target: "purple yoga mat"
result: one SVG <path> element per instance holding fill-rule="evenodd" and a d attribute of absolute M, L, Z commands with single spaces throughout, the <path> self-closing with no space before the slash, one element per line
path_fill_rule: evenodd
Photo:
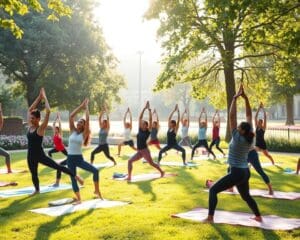
<path fill-rule="evenodd" d="M 161 178 L 159 173 L 149 173 L 147 174 L 143 174 L 132 176 L 130 183 L 131 182 L 135 182 L 151 180 Z M 165 173 L 164 178 L 169 177 L 173 177 L 177 175 L 175 174 L 169 173 Z M 124 178 L 113 178 L 114 180 L 125 181 L 126 181 L 126 177 L 122 177 Z"/>

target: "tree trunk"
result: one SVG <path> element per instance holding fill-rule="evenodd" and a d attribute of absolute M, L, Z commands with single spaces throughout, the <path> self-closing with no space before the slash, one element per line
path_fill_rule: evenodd
<path fill-rule="evenodd" d="M 292 125 L 296 124 L 294 122 L 294 100 L 293 95 L 287 95 L 286 98 L 286 110 L 287 116 L 286 123 L 284 124 L 288 125 Z"/>

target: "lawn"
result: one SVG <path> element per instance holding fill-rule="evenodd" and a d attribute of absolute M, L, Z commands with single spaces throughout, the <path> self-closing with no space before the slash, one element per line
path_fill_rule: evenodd
<path fill-rule="evenodd" d="M 72 190 L 68 190 L 42 194 L 32 197 L 23 197 L 0 199 L 0 239 L 36 240 L 49 239 L 91 239 L 209 239 L 300 239 L 300 229 L 292 231 L 270 231 L 253 228 L 226 225 L 204 224 L 178 219 L 170 218 L 171 214 L 190 210 L 198 206 L 208 208 L 208 194 L 202 190 L 206 179 L 216 179 L 225 174 L 227 168 L 222 159 L 215 161 L 202 161 L 200 166 L 189 168 L 172 167 L 162 166 L 167 172 L 178 173 L 177 177 L 159 179 L 152 181 L 133 183 L 112 180 L 111 178 L 114 172 L 127 172 L 127 155 L 133 152 L 126 147 L 121 158 L 116 158 L 119 165 L 115 167 L 100 170 L 101 188 L 104 198 L 113 200 L 132 201 L 130 205 L 120 207 L 77 212 L 59 217 L 51 217 L 29 212 L 28 210 L 47 206 L 49 201 L 73 196 Z M 296 168 L 297 156 L 274 154 L 274 160 L 283 163 L 280 167 L 274 166 L 266 168 L 266 172 L 270 177 L 275 190 L 300 192 L 299 176 L 284 175 L 282 172 L 284 168 Z M 284 217 L 293 217 L 300 218 L 300 201 L 275 200 L 260 198 L 255 198 L 263 215 L 276 215 Z M 250 212 L 245 202 L 241 200 L 239 196 L 230 196 L 223 194 L 219 196 L 218 209 Z M 32 186 L 30 173 L 0 175 L 0 181 L 18 181 L 19 187 Z M 89 173 L 78 171 L 85 179 L 85 186 L 81 191 L 83 200 L 93 199 L 93 188 L 92 177 Z M 55 178 L 55 171 L 41 165 L 39 166 L 40 185 L 51 184 Z M 26 152 L 12 154 L 13 169 L 27 169 Z M 133 174 L 155 172 L 150 166 L 139 161 L 134 164 Z M 252 168 L 251 187 L 265 189 L 265 184 L 257 173 Z M 163 160 L 181 161 L 180 156 L 170 152 Z M 103 154 L 96 156 L 95 163 L 105 162 Z M 92 149 L 88 148 L 83 152 L 88 160 Z M 69 183 L 69 176 L 63 175 L 62 182 Z M 114 156 L 117 150 L 114 146 L 111 150 Z M 265 158 L 261 157 L 261 161 L 269 161 Z M 64 156 L 56 154 L 57 159 Z M 2 159 L 0 166 L 5 167 Z M 13 187 L 0 188 L 0 190 L 8 189 Z"/>

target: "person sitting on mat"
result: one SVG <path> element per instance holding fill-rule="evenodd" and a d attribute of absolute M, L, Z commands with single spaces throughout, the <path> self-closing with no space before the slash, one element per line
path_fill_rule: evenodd
<path fill-rule="evenodd" d="M 193 160 L 194 154 L 196 149 L 200 147 L 204 147 L 208 153 L 208 158 L 210 153 L 211 154 L 212 154 L 215 161 L 216 157 L 212 150 L 210 150 L 208 146 L 206 134 L 207 130 L 207 115 L 205 109 L 206 108 L 203 108 L 199 116 L 199 121 L 198 119 L 199 125 L 198 140 L 197 144 L 193 147 L 191 155 L 191 160 Z M 202 120 L 202 116 L 204 115 L 204 120 Z"/>
<path fill-rule="evenodd" d="M 242 83 L 238 92 L 233 98 L 230 109 L 229 116 L 229 122 L 232 133 L 232 138 L 229 147 L 228 163 L 229 163 L 230 170 L 228 174 L 220 179 L 210 188 L 209 193 L 209 209 L 207 218 L 204 220 L 207 222 L 214 222 L 214 215 L 218 200 L 217 198 L 217 194 L 225 190 L 236 186 L 239 193 L 244 201 L 246 201 L 248 205 L 256 216 L 253 219 L 257 221 L 262 222 L 262 218 L 257 205 L 254 199 L 250 196 L 249 189 L 249 184 L 250 172 L 247 161 L 248 154 L 253 142 L 254 138 L 254 133 L 252 129 L 252 114 L 250 105 L 247 95 L 246 97 Z M 245 102 L 246 112 L 246 122 L 241 122 L 237 127 L 237 119 L 236 102 L 239 97 L 243 98 Z"/>
<path fill-rule="evenodd" d="M 261 103 L 256 113 L 255 118 L 256 135 L 256 139 L 255 146 L 257 151 L 262 151 L 264 155 L 270 159 L 273 165 L 275 164 L 273 159 L 271 155 L 269 153 L 267 149 L 267 146 L 265 141 L 264 136 L 266 130 L 267 124 L 267 119 L 266 112 L 263 106 L 263 103 Z M 258 115 L 260 111 L 262 111 L 264 115 L 264 119 L 258 119 Z"/>
<path fill-rule="evenodd" d="M 128 173 L 127 180 L 130 181 L 132 176 L 132 174 L 133 162 L 137 161 L 142 158 L 144 158 L 148 163 L 159 171 L 162 178 L 164 175 L 164 171 L 157 164 L 153 162 L 150 151 L 149 150 L 147 146 L 147 140 L 150 135 L 151 127 L 152 129 L 152 115 L 150 107 L 148 100 L 145 106 L 140 114 L 139 119 L 139 128 L 137 136 L 137 153 L 130 158 L 128 162 Z M 149 121 L 147 121 L 143 120 L 144 113 L 147 109 L 149 113 Z"/>
<path fill-rule="evenodd" d="M 216 145 L 216 147 L 223 155 L 223 157 L 225 157 L 225 153 L 223 151 L 219 146 L 220 142 L 220 135 L 219 135 L 221 120 L 220 115 L 218 110 L 217 109 L 213 117 L 212 122 L 213 126 L 212 133 L 212 141 L 209 147 L 210 152 L 211 151 L 213 146 Z"/>
<path fill-rule="evenodd" d="M 7 173 L 12 173 L 11 166 L 11 160 L 10 155 L 7 151 L 0 147 L 0 156 L 4 156 L 5 158 L 5 162 L 7 170 Z M 4 123 L 3 119 L 2 106 L 0 102 L 0 131 L 3 127 L 3 123 Z"/>
<path fill-rule="evenodd" d="M 118 145 L 118 156 L 120 156 L 121 152 L 121 147 L 125 145 L 131 146 L 130 147 L 134 150 L 138 150 L 134 147 L 134 143 L 131 137 L 132 125 L 132 116 L 129 106 L 126 112 L 125 112 L 123 120 L 124 130 L 124 141 Z M 127 122 L 127 114 L 129 117 L 129 122 Z"/>
<path fill-rule="evenodd" d="M 186 108 L 181 117 L 181 125 L 182 123 L 181 132 L 181 139 L 179 143 L 177 143 L 181 146 L 187 146 L 191 148 L 191 149 L 193 148 L 192 146 L 190 137 L 188 135 L 189 128 L 190 122 L 189 112 Z"/>
<path fill-rule="evenodd" d="M 109 146 L 107 142 L 107 137 L 109 133 L 110 127 L 109 115 L 107 111 L 107 110 L 106 106 L 103 111 L 100 112 L 99 117 L 99 125 L 100 129 L 99 134 L 99 143 L 97 147 L 92 151 L 91 156 L 91 164 L 93 164 L 96 153 L 97 154 L 103 151 L 106 157 L 107 158 L 113 162 L 115 166 L 117 164 L 114 158 L 110 155 Z M 104 116 L 106 116 L 106 119 L 104 119 Z"/>
<path fill-rule="evenodd" d="M 174 149 L 181 152 L 182 154 L 183 165 L 187 165 L 186 160 L 186 153 L 184 148 L 178 145 L 177 141 L 176 140 L 176 136 L 179 126 L 180 113 L 179 112 L 178 105 L 176 104 L 175 108 L 171 113 L 168 119 L 168 126 L 169 128 L 167 134 L 167 145 L 163 148 L 160 150 L 158 158 L 158 163 L 160 163 L 162 156 L 162 154 L 171 149 Z M 177 113 L 177 121 L 172 119 L 173 116 L 176 111 Z"/>

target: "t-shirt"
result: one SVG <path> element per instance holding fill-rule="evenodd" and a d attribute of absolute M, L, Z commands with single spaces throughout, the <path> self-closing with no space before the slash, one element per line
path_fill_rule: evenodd
<path fill-rule="evenodd" d="M 169 129 L 167 133 L 167 145 L 171 145 L 169 146 L 176 145 L 177 143 L 176 138 L 176 134 L 175 130 L 171 129 Z"/>
<path fill-rule="evenodd" d="M 230 142 L 229 147 L 228 162 L 231 167 L 244 168 L 248 168 L 247 158 L 249 150 L 251 149 L 252 143 L 247 142 L 247 141 L 244 136 L 240 135 L 240 134 L 237 129 L 233 129 L 232 134 L 232 138 Z"/>
<path fill-rule="evenodd" d="M 138 150 L 141 150 L 147 148 L 147 140 L 150 135 L 150 131 L 147 129 L 148 130 L 143 130 L 140 128 L 138 133 L 137 136 L 137 146 Z"/>
<path fill-rule="evenodd" d="M 65 149 L 65 147 L 63 143 L 62 139 L 59 135 L 55 134 L 53 137 L 53 142 L 56 150 L 61 151 Z"/>

